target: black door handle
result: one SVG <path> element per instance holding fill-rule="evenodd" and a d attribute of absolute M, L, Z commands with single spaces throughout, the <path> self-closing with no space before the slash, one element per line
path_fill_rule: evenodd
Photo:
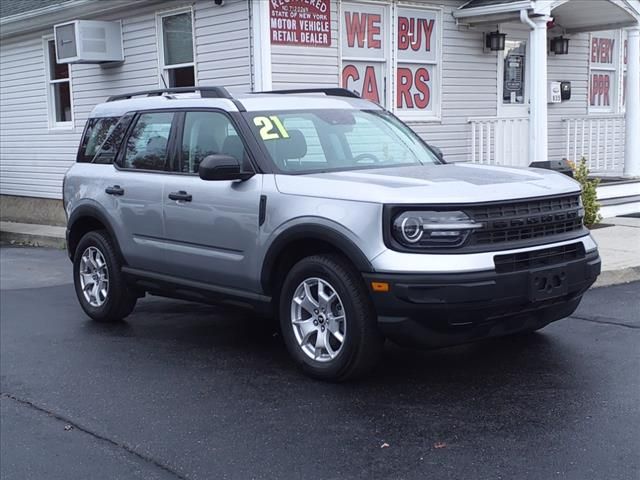
<path fill-rule="evenodd" d="M 112 185 L 114 186 L 107 187 L 105 190 L 106 193 L 110 195 L 115 195 L 120 196 L 124 195 L 124 189 L 122 188 L 118 185 Z"/>
<path fill-rule="evenodd" d="M 168 194 L 169 199 L 174 200 L 180 200 L 188 202 L 192 201 L 192 195 L 187 193 L 186 191 L 181 190 L 177 192 L 172 192 Z"/>

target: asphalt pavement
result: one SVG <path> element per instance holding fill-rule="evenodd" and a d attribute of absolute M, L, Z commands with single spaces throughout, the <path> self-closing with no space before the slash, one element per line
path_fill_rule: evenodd
<path fill-rule="evenodd" d="M 71 282 L 71 265 L 62 250 L 3 247 L 0 251 L 0 476 L 4 479 L 353 479 L 639 479 L 640 471 L 640 282 L 589 290 L 576 314 L 533 335 L 500 339 L 430 352 L 402 349 L 387 343 L 380 366 L 370 378 L 356 383 L 331 385 L 306 378 L 291 365 L 279 335 L 265 322 L 241 312 L 152 297 L 144 298 L 126 322 L 114 325 L 93 324 L 78 306 Z"/>

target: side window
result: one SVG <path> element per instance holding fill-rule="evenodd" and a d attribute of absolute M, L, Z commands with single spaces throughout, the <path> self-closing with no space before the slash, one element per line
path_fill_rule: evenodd
<path fill-rule="evenodd" d="M 123 159 L 123 168 L 150 170 L 165 170 L 167 159 L 169 138 L 172 122 L 175 114 L 172 112 L 159 112 L 155 113 L 145 113 L 140 115 L 127 140 L 126 146 Z"/>
<path fill-rule="evenodd" d="M 76 161 L 86 163 L 91 162 L 94 158 L 99 148 L 113 130 L 119 119 L 118 117 L 104 117 L 100 118 L 92 118 L 88 120 L 78 154 Z"/>
<path fill-rule="evenodd" d="M 114 162 L 118 151 L 121 145 L 127 129 L 133 118 L 134 114 L 125 114 L 110 131 L 109 135 L 100 143 L 96 153 L 92 160 L 93 163 L 100 164 L 110 164 Z"/>
<path fill-rule="evenodd" d="M 226 154 L 234 157 L 242 164 L 246 163 L 245 152 L 243 143 L 229 118 L 225 114 L 214 112 L 186 112 L 181 151 L 181 161 L 177 171 L 185 173 L 197 173 L 200 162 L 209 155 L 218 154 Z"/>

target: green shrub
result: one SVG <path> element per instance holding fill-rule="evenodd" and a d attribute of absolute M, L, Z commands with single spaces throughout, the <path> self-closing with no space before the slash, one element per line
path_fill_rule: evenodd
<path fill-rule="evenodd" d="M 585 225 L 588 227 L 599 223 L 602 218 L 599 212 L 600 208 L 600 205 L 597 200 L 597 194 L 596 189 L 600 182 L 598 178 L 592 179 L 588 178 L 589 172 L 586 160 L 583 156 L 582 158 L 578 163 L 572 164 L 575 179 L 581 184 L 582 192 L 582 200 L 585 212 L 584 221 Z"/>

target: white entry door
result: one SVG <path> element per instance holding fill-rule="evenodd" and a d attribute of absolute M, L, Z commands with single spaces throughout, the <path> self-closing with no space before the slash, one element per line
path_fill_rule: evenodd
<path fill-rule="evenodd" d="M 505 43 L 505 51 L 498 52 L 497 61 L 498 88 L 497 109 L 498 118 L 495 125 L 494 140 L 494 162 L 499 165 L 528 166 L 529 116 L 529 85 L 530 77 L 528 56 L 528 32 L 519 30 L 511 31 L 506 30 L 507 36 Z"/>

